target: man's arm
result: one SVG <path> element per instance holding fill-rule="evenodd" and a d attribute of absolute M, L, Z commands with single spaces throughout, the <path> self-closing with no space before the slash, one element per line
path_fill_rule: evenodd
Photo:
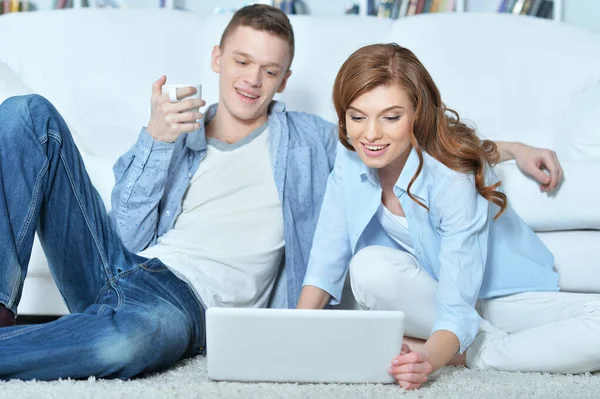
<path fill-rule="evenodd" d="M 110 217 L 120 236 L 126 248 L 133 252 L 138 252 L 155 243 L 157 238 L 158 214 L 159 203 L 162 198 L 168 173 L 168 168 L 172 155 L 174 144 L 155 141 L 143 128 L 135 145 L 117 161 L 113 169 L 116 183 L 111 196 L 111 208 Z"/>
<path fill-rule="evenodd" d="M 201 126 L 197 121 L 204 116 L 197 110 L 206 103 L 199 99 L 191 99 L 172 103 L 167 94 L 162 94 L 162 87 L 166 82 L 166 77 L 162 76 L 152 85 L 151 108 L 151 116 L 147 128 L 142 129 L 135 145 L 115 163 L 114 170 L 116 183 L 111 196 L 112 209 L 110 216 L 126 247 L 133 252 L 138 252 L 154 244 L 158 237 L 159 205 L 164 193 L 170 163 L 177 139 L 183 134 L 193 132 Z M 195 93 L 195 87 L 177 89 L 177 98 L 183 98 Z"/>
<path fill-rule="evenodd" d="M 551 150 L 547 149 L 533 147 L 517 142 L 502 142 L 498 141 L 496 143 L 500 156 L 499 162 L 503 162 L 509 160 L 515 160 L 521 172 L 527 176 L 531 177 L 541 184 L 540 189 L 543 192 L 550 192 L 556 189 L 563 177 L 563 171 L 559 161 L 555 152 Z"/>

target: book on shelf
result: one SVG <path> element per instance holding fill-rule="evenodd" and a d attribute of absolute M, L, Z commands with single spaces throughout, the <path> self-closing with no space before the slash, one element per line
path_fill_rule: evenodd
<path fill-rule="evenodd" d="M 426 13 L 455 11 L 455 0 L 369 0 L 366 2 L 367 10 L 367 15 L 372 15 L 386 19 L 396 19 L 400 17 Z"/>
<path fill-rule="evenodd" d="M 522 15 L 528 15 L 531 9 L 533 4 L 533 0 L 525 0 L 522 7 L 521 12 Z"/>
<path fill-rule="evenodd" d="M 273 2 L 273 6 L 278 8 L 280 9 L 287 14 L 294 14 L 295 12 L 294 8 L 295 5 L 293 0 L 274 0 Z"/>
<path fill-rule="evenodd" d="M 123 0 L 55 0 L 53 8 L 57 9 L 74 8 L 84 8 L 82 7 L 99 8 L 108 7 L 117 8 L 121 7 L 125 4 Z M 158 3 L 159 7 L 161 7 L 161 3 Z"/>
<path fill-rule="evenodd" d="M 523 8 L 525 0 L 517 0 L 514 5 L 511 11 L 514 14 L 520 14 Z"/>
<path fill-rule="evenodd" d="M 553 7 L 554 5 L 552 0 L 502 0 L 499 5 L 498 12 L 505 13 L 509 13 L 521 15 L 526 15 L 544 18 L 553 18 Z"/>
<path fill-rule="evenodd" d="M 304 0 L 273 0 L 272 5 L 279 8 L 287 14 L 298 14 L 302 15 L 309 14 L 310 10 L 308 6 Z M 268 4 L 268 1 L 263 0 L 261 3 Z M 348 11 L 352 14 L 352 6 Z"/>
<path fill-rule="evenodd" d="M 54 9 L 78 8 L 87 7 L 121 7 L 125 4 L 125 0 L 54 0 L 50 3 L 50 7 Z M 38 9 L 36 0 L 0 0 L 0 15 L 13 12 L 17 12 L 34 11 Z M 167 0 L 167 5 L 171 0 Z"/>
<path fill-rule="evenodd" d="M 371 15 L 386 19 L 396 19 L 401 17 L 427 13 L 447 12 L 456 11 L 457 0 L 368 0 L 362 3 L 367 6 L 367 15 Z M 544 18 L 552 18 L 554 5 L 553 0 L 498 0 L 497 12 L 533 16 Z"/>
<path fill-rule="evenodd" d="M 392 10 L 394 6 L 395 0 L 380 0 L 378 7 L 377 16 L 377 17 L 382 18 L 391 18 L 392 14 Z"/>
<path fill-rule="evenodd" d="M 34 9 L 31 4 L 29 0 L 1 0 L 0 9 L 0 15 L 3 14 L 18 12 L 32 11 Z"/>

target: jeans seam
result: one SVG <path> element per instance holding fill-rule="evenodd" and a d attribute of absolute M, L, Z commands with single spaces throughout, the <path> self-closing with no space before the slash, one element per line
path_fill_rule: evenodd
<path fill-rule="evenodd" d="M 27 327 L 23 327 L 11 332 L 3 334 L 0 334 L 0 340 L 2 340 L 16 337 L 21 335 L 47 326 L 47 323 L 43 323 L 39 324 L 31 325 Z M 66 319 L 66 317 L 62 317 L 52 322 L 53 323 L 60 323 L 61 321 Z"/>
<path fill-rule="evenodd" d="M 36 179 L 36 183 L 34 187 L 34 191 L 32 195 L 33 199 L 33 204 L 37 204 L 38 196 L 40 188 L 40 183 L 42 178 L 48 171 L 49 167 L 49 163 L 47 159 L 46 160 L 43 167 Z M 27 229 L 26 227 L 22 229 L 22 230 L 17 240 L 16 246 L 17 252 L 20 252 L 21 246 L 23 242 L 24 238 L 26 234 Z M 26 219 L 25 224 L 28 227 L 30 224 L 33 217 L 33 210 L 36 206 L 30 206 Z M 43 137 L 38 139 L 41 145 L 48 141 L 47 135 Z M 31 121 L 33 125 L 33 118 Z"/>
<path fill-rule="evenodd" d="M 33 219 L 34 210 L 36 207 L 40 190 L 41 180 L 48 170 L 48 162 L 47 159 L 36 179 L 32 196 L 32 200 L 27 213 L 24 224 L 18 237 L 16 243 L 16 250 L 17 254 L 20 254 L 23 242 L 26 236 Z M 16 280 L 11 290 L 10 297 L 6 303 L 7 308 L 12 308 L 16 299 L 24 278 L 21 268 L 19 268 L 19 276 Z M 41 145 L 48 140 L 46 137 L 39 139 Z"/>
<path fill-rule="evenodd" d="M 205 354 L 206 352 L 206 336 L 205 321 L 206 309 L 204 306 L 196 296 L 196 295 L 191 287 L 188 283 L 184 282 L 186 285 L 190 294 L 200 313 L 199 315 L 200 321 L 200 335 L 201 333 L 200 341 L 198 344 L 200 353 Z M 185 313 L 186 313 L 189 320 L 194 320 L 189 313 L 186 307 L 182 306 Z"/>
<path fill-rule="evenodd" d="M 115 290 L 118 299 L 117 304 L 117 308 L 121 307 L 124 302 L 124 297 L 121 290 L 118 286 L 117 281 L 118 280 L 131 274 L 137 271 L 140 265 L 136 265 L 136 267 L 125 271 L 114 276 L 110 278 L 100 290 L 98 294 L 95 299 L 94 303 L 99 303 L 100 298 L 111 288 Z"/>
<path fill-rule="evenodd" d="M 159 273 L 164 271 L 169 270 L 169 268 L 165 266 L 164 266 L 161 268 L 154 269 L 150 268 L 145 264 L 147 263 L 142 263 L 138 265 L 138 266 L 144 270 L 153 273 Z"/>
<path fill-rule="evenodd" d="M 67 177 L 68 177 L 70 186 L 79 208 L 82 212 L 83 217 L 85 221 L 87 228 L 92 237 L 95 246 L 102 260 L 105 273 L 109 278 L 109 282 L 112 277 L 108 267 L 108 260 L 106 257 L 105 250 L 103 246 L 99 241 L 97 236 L 95 232 L 92 228 L 87 212 L 85 212 L 81 198 L 78 191 L 76 190 L 73 177 L 70 169 L 65 159 L 64 153 L 61 148 L 60 155 L 60 159 L 64 166 Z M 49 134 L 52 138 L 57 133 L 49 129 Z M 59 142 L 62 140 L 58 140 Z"/>
<path fill-rule="evenodd" d="M 97 315 L 102 315 L 106 309 L 110 309 L 110 306 L 106 304 L 103 304 L 98 308 Z"/>
<path fill-rule="evenodd" d="M 16 246 L 17 252 L 20 252 L 23 241 L 26 235 L 27 230 L 30 225 L 33 218 L 33 210 L 35 209 L 35 205 L 37 205 L 39 190 L 40 192 L 40 184 L 42 176 L 48 171 L 48 162 L 47 159 L 41 172 L 38 174 L 32 195 L 33 200 L 31 205 L 28 211 L 23 228 L 17 239 Z"/>
<path fill-rule="evenodd" d="M 101 297 L 107 292 L 109 288 L 114 288 L 110 281 L 107 281 L 103 287 L 101 288 L 94 301 L 94 303 L 98 303 Z"/>

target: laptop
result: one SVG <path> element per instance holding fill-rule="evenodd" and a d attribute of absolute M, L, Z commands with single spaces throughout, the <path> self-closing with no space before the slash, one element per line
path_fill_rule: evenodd
<path fill-rule="evenodd" d="M 352 383 L 393 383 L 394 379 L 387 372 L 394 357 L 400 354 L 404 329 L 405 314 L 398 311 L 321 310 L 222 308 L 209 308 L 206 313 L 207 353 L 208 378 L 212 380 L 254 382 Z"/>

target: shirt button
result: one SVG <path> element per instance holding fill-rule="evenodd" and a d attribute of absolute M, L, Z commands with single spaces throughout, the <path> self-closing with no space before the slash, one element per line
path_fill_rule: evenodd
<path fill-rule="evenodd" d="M 192 178 L 192 174 L 190 171 L 188 174 L 189 179 L 190 178 Z"/>
<path fill-rule="evenodd" d="M 170 214 L 170 211 L 166 211 L 166 216 L 170 216 L 171 212 Z"/>
<path fill-rule="evenodd" d="M 149 150 L 148 149 L 144 149 L 143 153 L 144 151 L 144 154 L 148 154 L 149 152 Z"/>

